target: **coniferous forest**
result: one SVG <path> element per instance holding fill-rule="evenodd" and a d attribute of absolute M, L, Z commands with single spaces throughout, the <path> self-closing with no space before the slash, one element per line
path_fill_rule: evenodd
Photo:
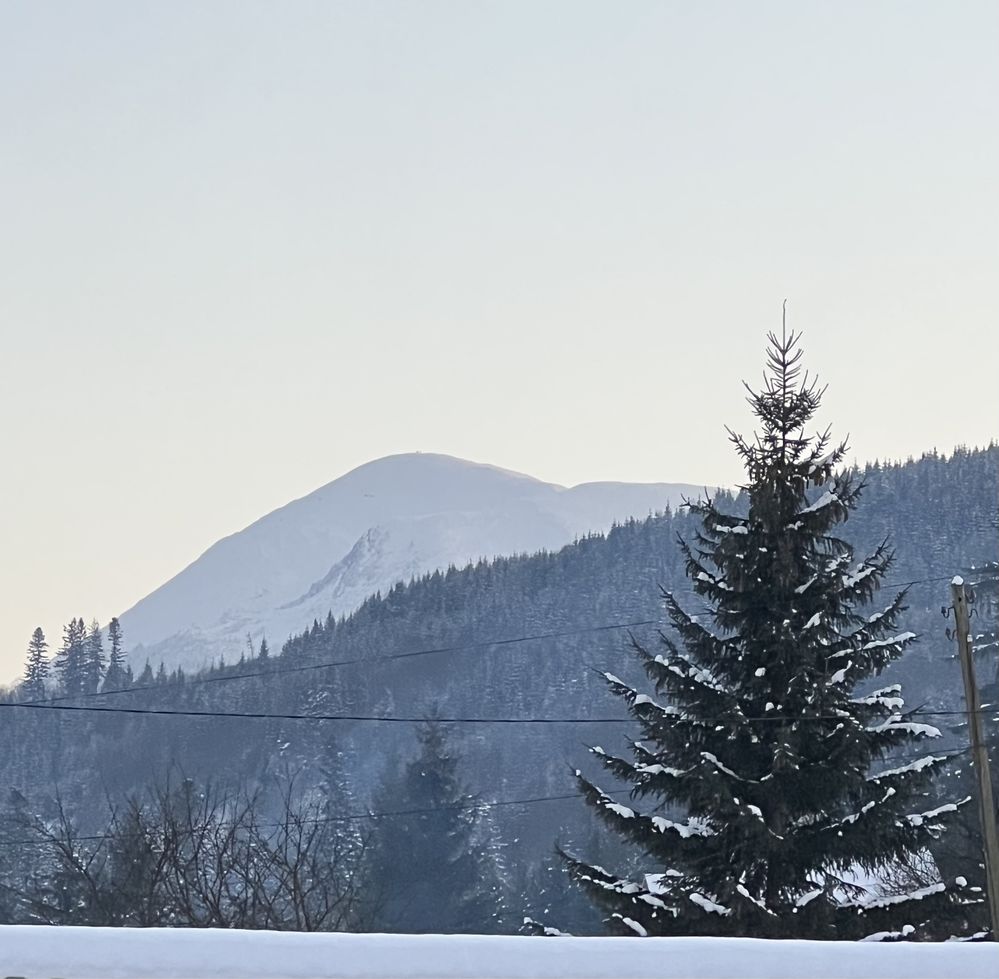
<path fill-rule="evenodd" d="M 250 646 L 242 659 L 194 675 L 127 661 L 128 638 L 114 619 L 107 630 L 73 616 L 57 646 L 38 629 L 27 642 L 24 682 L 5 692 L 0 710 L 0 922 L 160 924 L 329 930 L 759 935 L 772 937 L 927 938 L 983 934 L 987 926 L 977 828 L 972 811 L 960 673 L 942 609 L 955 573 L 981 581 L 977 627 L 985 649 L 995 616 L 988 567 L 996 558 L 999 446 L 857 467 L 822 428 L 820 391 L 800 378 L 796 337 L 772 337 L 768 378 L 752 401 L 757 435 L 734 441 L 746 467 L 745 487 L 586 537 L 556 553 L 522 555 L 435 572 L 371 597 L 351 616 L 319 621 L 275 650 Z M 862 884 L 878 878 L 878 898 Z"/>

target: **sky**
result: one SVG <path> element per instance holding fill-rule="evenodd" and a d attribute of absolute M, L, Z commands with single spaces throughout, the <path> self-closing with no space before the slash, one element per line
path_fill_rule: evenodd
<path fill-rule="evenodd" d="M 999 125 L 999 6 L 990 0 L 942 2 L 504 2 L 56 2 L 6 0 L 0 13 L 0 683 L 17 675 L 32 628 L 41 624 L 54 646 L 69 617 L 106 620 L 130 607 L 222 537 L 369 460 L 404 450 L 446 452 L 568 485 L 598 479 L 736 484 L 742 476 L 724 429 L 752 430 L 741 382 L 761 377 L 766 331 L 779 327 L 785 297 L 790 327 L 803 331 L 807 365 L 829 385 L 822 414 L 860 462 L 985 443 L 999 435 Z"/>

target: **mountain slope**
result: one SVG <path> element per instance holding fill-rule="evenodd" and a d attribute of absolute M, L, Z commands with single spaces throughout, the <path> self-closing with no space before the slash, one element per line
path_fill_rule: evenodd
<path fill-rule="evenodd" d="M 230 661 L 242 655 L 248 633 L 257 641 L 265 634 L 273 645 L 328 614 L 349 613 L 368 596 L 424 572 L 497 556 L 559 548 L 577 536 L 608 529 L 614 521 L 659 511 L 703 490 L 690 484 L 592 483 L 566 488 L 517 473 L 441 455 L 419 453 L 398 455 L 371 462 L 265 516 L 243 530 L 216 543 L 197 560 L 121 616 L 134 668 L 141 668 L 145 660 L 190 670 L 222 657 Z"/>

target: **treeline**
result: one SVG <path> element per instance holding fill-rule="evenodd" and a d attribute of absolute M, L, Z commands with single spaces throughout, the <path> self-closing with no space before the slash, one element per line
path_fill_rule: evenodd
<path fill-rule="evenodd" d="M 123 634 L 119 621 L 116 617 L 111 619 L 107 632 L 108 651 L 100 624 L 95 618 L 87 628 L 82 618 L 74 618 L 64 627 L 62 644 L 53 659 L 49 659 L 49 646 L 42 627 L 35 629 L 29 641 L 23 679 L 17 692 L 22 699 L 34 700 L 43 699 L 51 686 L 62 696 L 92 695 L 100 690 L 121 690 L 133 685 L 133 672 L 126 660 Z"/>
<path fill-rule="evenodd" d="M 29 641 L 23 677 L 13 690 L 20 700 L 43 700 L 48 693 L 62 698 L 155 685 L 182 684 L 187 677 L 181 666 L 169 671 L 162 660 L 155 673 L 148 659 L 136 678 L 126 655 L 123 630 L 117 617 L 111 618 L 107 631 L 107 649 L 101 625 L 95 618 L 87 628 L 82 617 L 73 619 L 63 628 L 63 643 L 54 656 L 50 656 L 48 642 L 41 626 L 35 629 Z M 265 636 L 256 645 L 248 634 L 246 648 L 235 665 L 242 668 L 248 660 L 267 661 L 271 653 Z M 213 664 L 206 672 L 210 674 L 225 673 L 226 665 L 224 657 L 217 665 Z"/>

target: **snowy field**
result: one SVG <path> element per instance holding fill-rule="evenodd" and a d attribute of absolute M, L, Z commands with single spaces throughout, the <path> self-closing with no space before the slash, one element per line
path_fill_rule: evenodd
<path fill-rule="evenodd" d="M 999 945 L 989 943 L 905 944 L 778 942 L 749 939 L 699 939 L 565 938 L 311 934 L 181 929 L 119 929 L 0 925 L 0 977 L 83 979 L 126 977 L 157 979 L 161 977 L 273 979 L 318 979 L 322 977 L 470 977 L 588 977 L 592 979 L 660 977 L 785 977 L 799 979 L 831 979 L 835 977 L 873 977 L 884 979 L 994 979 L 999 975 Z"/>

